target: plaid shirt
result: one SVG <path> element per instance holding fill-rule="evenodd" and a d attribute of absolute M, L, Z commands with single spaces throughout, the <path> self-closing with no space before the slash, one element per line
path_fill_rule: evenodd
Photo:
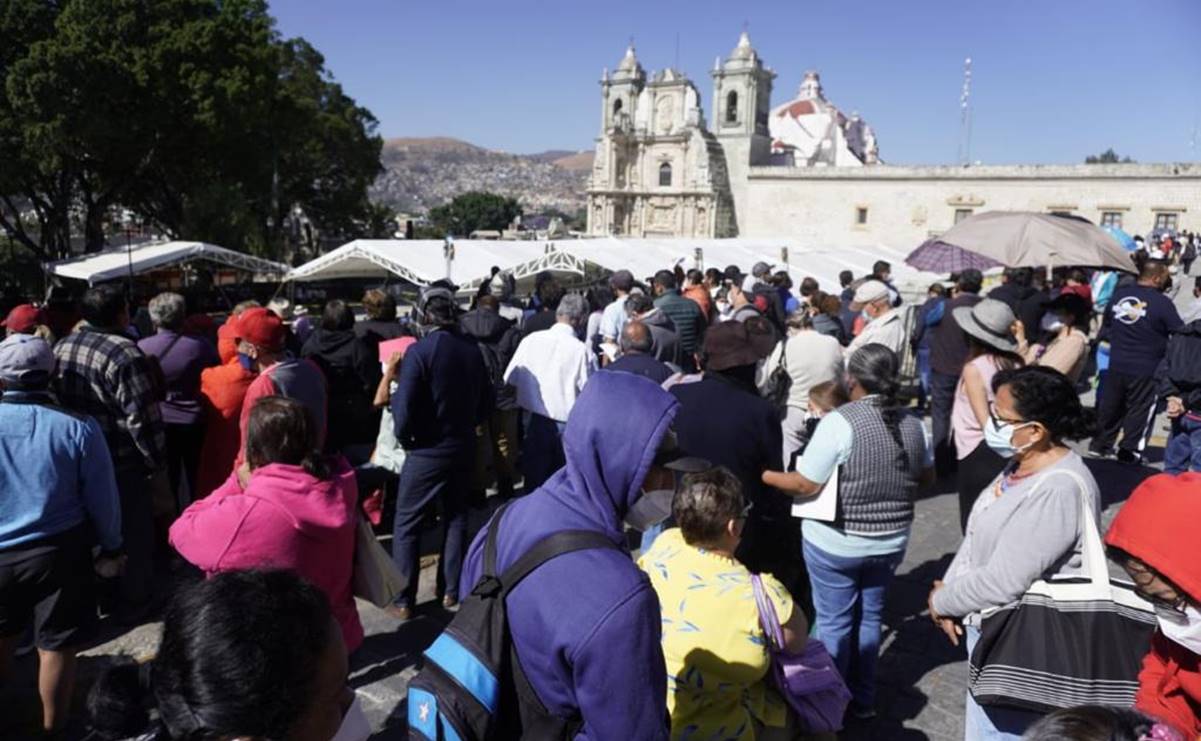
<path fill-rule="evenodd" d="M 165 431 L 155 390 L 156 383 L 149 360 L 133 341 L 121 335 L 103 331 L 84 325 L 58 343 L 54 350 L 57 362 L 55 389 L 61 404 L 74 411 L 95 417 L 104 434 L 117 471 L 143 470 L 149 472 L 160 470 L 165 460 Z"/>

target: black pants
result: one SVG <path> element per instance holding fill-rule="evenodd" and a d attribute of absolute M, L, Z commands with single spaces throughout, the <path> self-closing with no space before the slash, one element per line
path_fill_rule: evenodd
<path fill-rule="evenodd" d="M 166 424 L 167 469 L 170 491 L 177 508 L 177 516 L 195 497 L 195 491 L 200 452 L 204 441 L 204 425 L 202 421 L 194 424 Z M 181 490 L 181 480 L 186 483 L 185 492 Z"/>
<path fill-rule="evenodd" d="M 995 452 L 984 442 L 980 442 L 976 448 L 965 458 L 959 461 L 957 473 L 957 482 L 961 527 L 961 531 L 966 532 L 966 525 L 973 506 L 985 488 L 989 486 L 1004 467 L 1006 460 Z"/>
<path fill-rule="evenodd" d="M 953 465 L 945 465 L 954 460 L 950 444 L 951 415 L 954 403 L 955 392 L 959 381 L 959 376 L 942 373 L 932 370 L 930 374 L 929 405 L 932 424 L 932 441 L 940 473 L 946 473 L 953 470 Z"/>
<path fill-rule="evenodd" d="M 735 554 L 736 558 L 752 572 L 770 574 L 782 583 L 790 592 L 796 605 L 800 606 L 811 624 L 815 615 L 810 583 L 801 548 L 801 529 L 799 520 L 783 514 L 769 518 L 751 517 L 746 521 L 742 538 Z"/>
<path fill-rule="evenodd" d="M 123 543 L 127 559 L 125 568 L 118 582 L 118 595 L 125 608 L 136 609 L 146 604 L 151 598 L 155 533 L 153 496 L 155 476 L 136 469 L 136 471 L 117 471 L 116 478 L 121 506 Z"/>
<path fill-rule="evenodd" d="M 423 516 L 427 507 L 434 502 L 441 508 L 443 539 L 436 588 L 436 593 L 459 599 L 461 595 L 459 582 L 462 563 L 469 543 L 467 532 L 468 492 L 473 464 L 473 449 L 457 455 L 428 455 L 410 452 L 406 457 L 399 479 L 396 511 L 393 523 L 392 557 L 398 569 L 408 582 L 405 590 L 396 600 L 398 605 L 412 607 L 416 604 L 419 574 L 419 545 Z"/>
<path fill-rule="evenodd" d="M 1098 433 L 1091 442 L 1090 449 L 1098 453 L 1109 453 L 1120 431 L 1124 434 L 1119 448 L 1139 455 L 1145 446 L 1145 435 L 1151 420 L 1157 397 L 1158 378 L 1135 376 L 1110 369 L 1107 373 L 1103 391 L 1098 403 Z"/>

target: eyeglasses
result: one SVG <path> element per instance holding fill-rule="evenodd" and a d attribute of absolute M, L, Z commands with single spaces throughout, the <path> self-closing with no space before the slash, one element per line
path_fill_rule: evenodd
<path fill-rule="evenodd" d="M 1018 425 L 1028 423 L 1028 420 L 1016 419 L 1008 419 L 1000 417 L 997 412 L 995 402 L 990 402 L 988 408 L 989 415 L 991 420 L 995 426 L 999 427 L 1003 425 Z"/>

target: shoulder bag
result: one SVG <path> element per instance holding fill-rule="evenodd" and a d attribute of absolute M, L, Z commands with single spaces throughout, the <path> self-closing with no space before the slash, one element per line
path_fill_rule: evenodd
<path fill-rule="evenodd" d="M 1134 704 L 1141 662 L 1149 650 L 1151 636 L 1156 625 L 1153 605 L 1136 594 L 1132 583 L 1110 579 L 1102 539 L 1095 522 L 1084 482 L 1075 472 L 1055 472 L 1074 478 L 1080 497 L 1084 575 L 1043 579 L 1034 583 L 1016 603 L 983 612 L 980 638 L 969 658 L 969 690 L 980 705 L 1016 708 L 1044 713 L 1082 705 L 1130 707 Z"/>
<path fill-rule="evenodd" d="M 784 647 L 783 634 L 773 606 L 758 574 L 751 574 L 753 590 L 771 662 L 771 672 L 777 689 L 797 716 L 803 729 L 808 733 L 834 732 L 840 730 L 851 695 L 822 642 L 811 638 L 800 653 L 790 653 Z"/>

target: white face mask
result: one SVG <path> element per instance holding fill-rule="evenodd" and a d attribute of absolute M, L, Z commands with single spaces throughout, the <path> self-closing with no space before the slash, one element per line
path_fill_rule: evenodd
<path fill-rule="evenodd" d="M 1031 444 L 1024 445 L 1019 448 L 1013 446 L 1013 435 L 1019 429 L 1035 423 L 1028 422 L 1020 424 L 1002 423 L 998 425 L 990 415 L 983 428 L 985 442 L 991 449 L 1003 458 L 1010 458 L 1017 454 L 1024 452 Z"/>
<path fill-rule="evenodd" d="M 372 734 L 372 729 L 360 704 L 357 692 L 355 697 L 343 718 L 340 727 L 331 741 L 366 741 Z"/>
<path fill-rule="evenodd" d="M 1060 316 L 1048 313 L 1044 315 L 1040 323 L 1041 329 L 1047 332 L 1057 332 L 1064 326 Z"/>
<path fill-rule="evenodd" d="M 1158 607 L 1156 609 L 1157 619 L 1160 630 L 1166 638 L 1182 646 L 1197 655 L 1201 655 L 1201 613 L 1190 604 L 1185 606 L 1183 617 L 1175 612 Z"/>

